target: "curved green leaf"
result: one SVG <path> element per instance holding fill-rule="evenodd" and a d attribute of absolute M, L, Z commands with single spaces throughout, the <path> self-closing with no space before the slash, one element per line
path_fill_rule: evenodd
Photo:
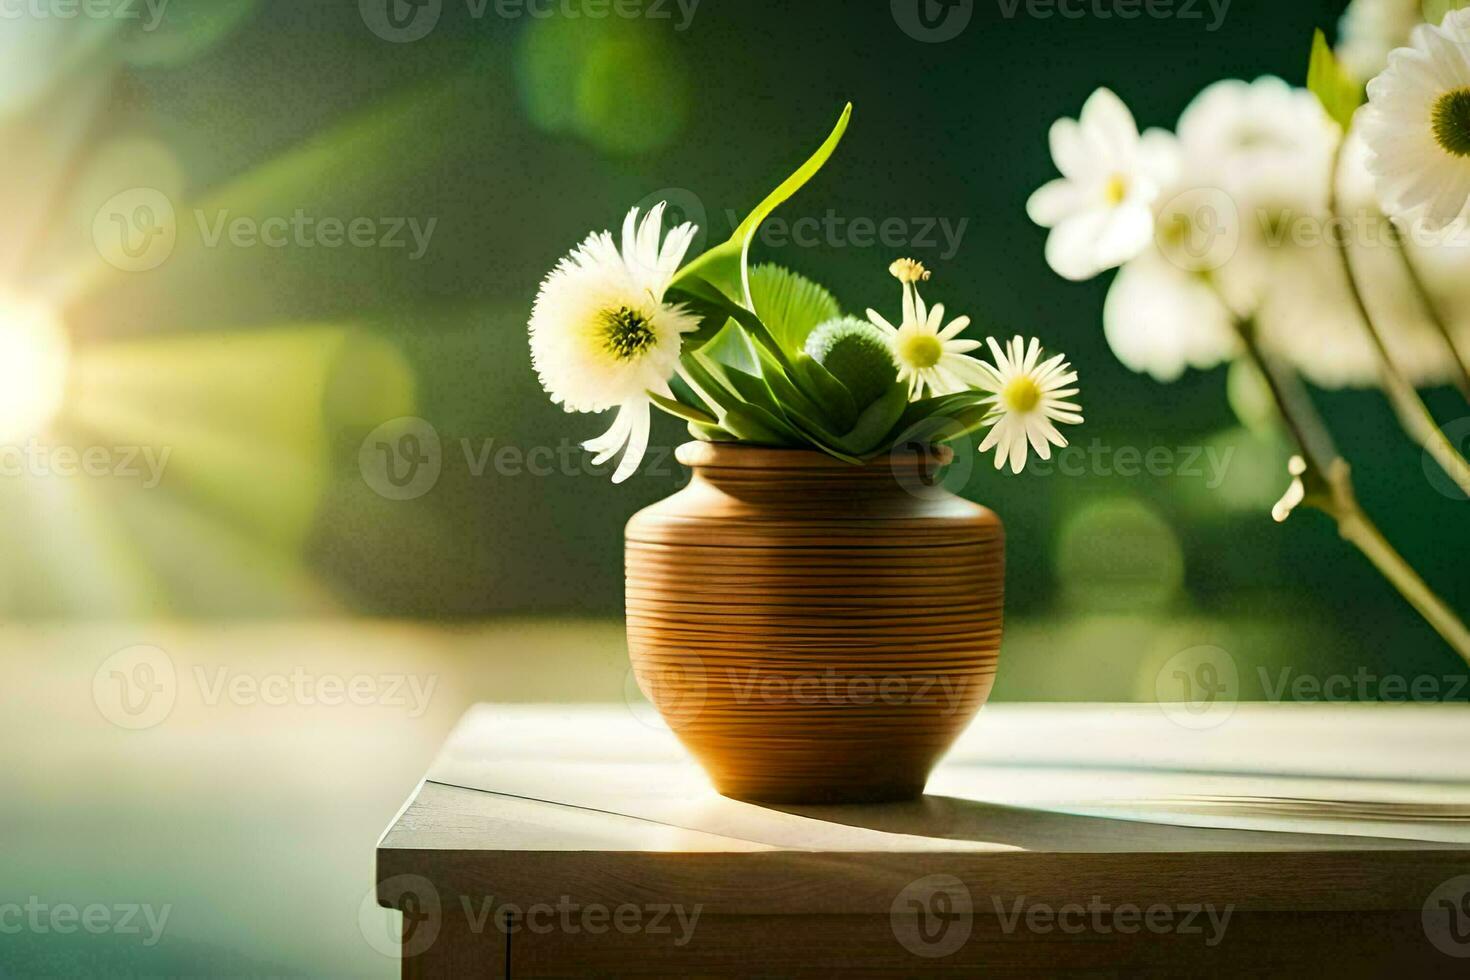
<path fill-rule="evenodd" d="M 683 286 L 687 279 L 697 278 L 706 279 L 731 300 L 747 308 L 751 307 L 747 267 L 750 244 L 761 225 L 776 209 L 805 185 L 825 164 L 840 143 L 851 117 L 852 105 L 848 103 L 831 133 L 813 155 L 764 199 L 742 222 L 727 241 L 707 251 L 684 267 L 676 277 L 674 286 Z"/>
<path fill-rule="evenodd" d="M 687 421 L 705 424 L 713 424 L 718 421 L 711 415 L 699 409 L 684 404 L 676 400 L 664 397 L 653 392 L 647 392 L 653 404 L 667 413 L 673 416 Z"/>

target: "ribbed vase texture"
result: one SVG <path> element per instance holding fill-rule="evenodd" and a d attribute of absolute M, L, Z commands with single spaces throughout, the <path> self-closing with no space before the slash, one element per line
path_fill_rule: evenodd
<path fill-rule="evenodd" d="M 626 608 L 630 656 L 640 687 L 726 796 L 765 802 L 826 803 L 903 799 L 921 794 L 931 769 L 984 703 L 993 684 L 1002 632 L 1004 559 L 1002 524 L 993 512 L 944 490 L 937 478 L 950 453 L 944 447 L 897 452 L 858 467 L 816 452 L 693 442 L 678 449 L 678 457 L 694 474 L 688 486 L 633 516 L 626 528 Z"/>

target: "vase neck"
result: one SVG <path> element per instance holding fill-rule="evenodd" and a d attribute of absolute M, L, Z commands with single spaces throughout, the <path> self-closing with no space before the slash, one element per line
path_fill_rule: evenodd
<path fill-rule="evenodd" d="M 800 505 L 896 495 L 930 496 L 939 484 L 943 468 L 953 459 L 953 452 L 946 446 L 901 447 L 859 465 L 850 463 L 817 451 L 701 442 L 682 445 L 676 454 L 679 461 L 694 470 L 695 479 L 731 496 L 754 501 L 781 501 Z"/>

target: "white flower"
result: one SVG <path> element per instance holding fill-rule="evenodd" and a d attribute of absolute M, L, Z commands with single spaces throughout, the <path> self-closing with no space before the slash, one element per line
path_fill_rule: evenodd
<path fill-rule="evenodd" d="M 908 383 L 910 400 L 918 398 L 927 390 L 930 394 L 939 395 L 962 391 L 974 386 L 983 375 L 983 365 L 964 354 L 980 346 L 980 341 L 956 339 L 971 321 L 968 316 L 957 317 L 941 330 L 945 309 L 942 303 L 928 308 L 918 293 L 917 284 L 931 276 L 922 264 L 912 259 L 900 259 L 891 264 L 889 272 L 903 284 L 903 314 L 901 325 L 896 327 L 873 309 L 866 310 L 869 320 L 886 334 L 898 371 L 898 379 Z"/>
<path fill-rule="evenodd" d="M 622 482 L 636 470 L 647 447 L 650 424 L 650 391 L 666 396 L 678 363 L 682 334 L 697 329 L 699 319 L 680 306 L 665 304 L 662 299 L 696 233 L 694 225 L 686 223 L 675 228 L 660 242 L 664 204 L 659 203 L 639 221 L 637 207 L 629 212 L 623 224 L 621 252 L 609 232 L 593 233 L 558 264 L 541 285 L 529 323 L 531 356 L 543 388 L 569 412 L 598 412 L 616 407 L 619 413 L 608 432 L 583 444 L 600 464 L 627 448 L 612 480 Z"/>
<path fill-rule="evenodd" d="M 992 337 L 988 340 L 996 365 L 982 364 L 986 376 L 979 387 L 996 393 L 985 401 L 993 405 L 994 417 L 990 430 L 979 447 L 980 453 L 996 448 L 995 466 L 1000 470 L 1009 460 L 1012 472 L 1019 473 L 1025 464 L 1029 444 L 1042 459 L 1050 459 L 1052 445 L 1064 448 L 1068 443 L 1052 422 L 1075 424 L 1083 422 L 1080 406 L 1064 400 L 1077 394 L 1077 376 L 1061 353 L 1038 365 L 1041 351 L 1039 340 L 1032 338 L 1028 348 L 1021 336 L 1015 336 L 1003 351 Z"/>
<path fill-rule="evenodd" d="M 1103 311 L 1105 337 L 1118 360 L 1133 371 L 1147 373 L 1160 382 L 1176 381 L 1187 367 L 1206 370 L 1234 356 L 1238 347 L 1231 313 L 1205 275 L 1174 264 L 1159 251 L 1154 248 L 1124 266 L 1110 286 Z"/>
<path fill-rule="evenodd" d="M 1390 51 L 1407 44 L 1412 30 L 1422 20 L 1423 0 L 1352 0 L 1339 22 L 1336 53 L 1340 61 L 1355 78 L 1365 81 L 1377 75 L 1385 66 Z"/>
<path fill-rule="evenodd" d="M 1181 115 L 1177 130 L 1187 173 L 1194 184 L 1218 186 L 1234 196 L 1244 211 L 1267 195 L 1273 204 L 1315 210 L 1325 206 L 1328 174 L 1339 131 L 1313 94 L 1273 76 L 1263 76 L 1252 82 L 1230 79 L 1210 84 L 1193 99 Z"/>
<path fill-rule="evenodd" d="M 1386 212 L 1405 226 L 1420 225 L 1431 233 L 1456 226 L 1470 218 L 1470 8 L 1450 13 L 1439 27 L 1423 25 L 1413 31 L 1410 46 L 1391 52 L 1387 68 L 1368 85 L 1369 104 L 1362 112 L 1361 123 L 1370 153 L 1369 168 L 1375 176 L 1379 198 Z"/>
<path fill-rule="evenodd" d="M 1162 187 L 1172 182 L 1177 166 L 1172 141 L 1153 131 L 1141 137 L 1131 113 L 1118 97 L 1107 88 L 1099 88 L 1085 103 L 1078 121 L 1059 119 L 1049 130 L 1052 158 L 1063 176 L 1039 188 L 1027 202 L 1028 215 L 1037 224 L 1051 229 L 1046 246 L 1047 262 L 1060 276 L 1081 281 L 1130 260 L 1145 248 L 1153 235 L 1152 207 Z"/>

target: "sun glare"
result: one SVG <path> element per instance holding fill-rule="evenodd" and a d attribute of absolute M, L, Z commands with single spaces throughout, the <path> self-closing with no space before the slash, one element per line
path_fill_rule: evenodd
<path fill-rule="evenodd" d="M 70 346 L 57 314 L 47 307 L 13 296 L 0 295 L 0 441 L 11 441 L 31 436 L 45 427 L 61 408 L 66 388 Z"/>

